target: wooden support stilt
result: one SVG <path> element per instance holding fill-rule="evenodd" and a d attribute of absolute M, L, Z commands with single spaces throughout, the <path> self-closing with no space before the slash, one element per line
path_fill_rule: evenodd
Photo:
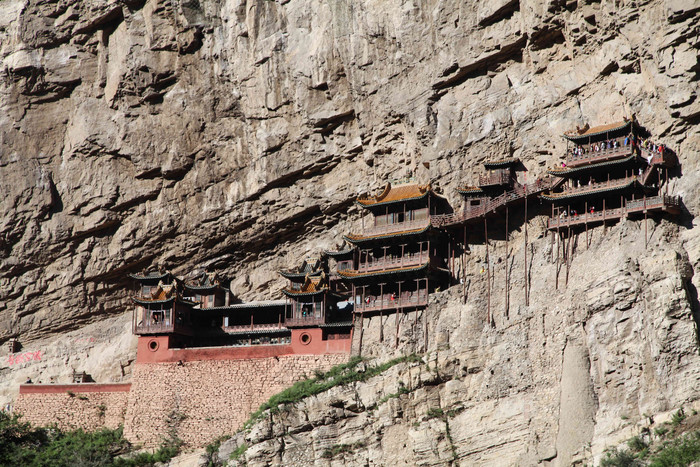
<path fill-rule="evenodd" d="M 395 315 L 396 315 L 395 326 L 396 327 L 395 334 L 395 348 L 398 348 L 399 334 L 399 313 L 397 308 Z"/>
<path fill-rule="evenodd" d="M 648 243 L 648 235 L 647 218 L 648 216 L 646 208 L 644 211 L 644 225 L 645 229 L 644 231 L 645 245 L 645 249 L 647 249 Z"/>
<path fill-rule="evenodd" d="M 426 309 L 423 309 L 422 313 L 424 329 L 424 352 L 427 352 L 428 348 L 428 326 L 427 322 Z"/>
<path fill-rule="evenodd" d="M 553 230 L 549 233 L 551 233 L 550 238 L 550 263 L 553 262 L 554 258 L 554 238 L 555 234 Z"/>
<path fill-rule="evenodd" d="M 525 291 L 525 305 L 529 307 L 529 288 L 528 265 L 527 260 L 528 238 L 528 216 L 527 209 L 528 205 L 527 190 L 527 183 L 525 186 L 525 198 L 524 231 L 524 269 Z"/>
<path fill-rule="evenodd" d="M 383 322 L 383 312 L 380 308 L 379 319 L 380 317 L 380 334 L 379 338 L 380 342 L 383 342 L 384 341 Z"/>
<path fill-rule="evenodd" d="M 363 317 L 364 319 L 363 313 L 360 313 L 360 319 L 359 323 L 360 329 L 360 334 L 358 348 L 358 356 L 362 356 L 362 346 L 364 330 L 363 325 Z"/>
<path fill-rule="evenodd" d="M 567 241 L 566 264 L 566 269 L 565 286 L 568 286 L 569 271 L 570 269 L 572 249 L 572 238 L 571 229 L 569 226 L 567 234 L 568 238 Z"/>
<path fill-rule="evenodd" d="M 587 221 L 588 219 L 588 202 L 586 202 L 585 205 L 585 209 L 584 216 L 585 216 L 584 220 L 586 236 L 586 249 L 588 249 L 589 244 L 588 225 Z"/>
<path fill-rule="evenodd" d="M 506 205 L 505 220 L 505 288 L 505 298 L 504 302 L 505 308 L 505 317 L 508 318 L 509 308 L 509 273 L 508 262 L 509 256 L 508 245 L 509 229 L 508 231 L 509 223 L 509 209 Z"/>
<path fill-rule="evenodd" d="M 558 290 L 558 286 L 559 266 L 560 246 L 561 242 L 561 236 L 559 228 L 559 226 L 557 223 L 556 244 L 556 253 L 555 272 L 556 270 L 555 279 L 555 290 Z"/>
<path fill-rule="evenodd" d="M 485 237 L 486 257 L 487 288 L 487 322 L 492 326 L 491 307 L 491 301 L 490 266 L 489 250 L 488 241 L 487 219 L 484 215 L 484 233 Z"/>
<path fill-rule="evenodd" d="M 466 274 L 466 259 L 467 237 L 467 228 L 465 224 L 463 233 L 464 237 L 462 253 L 462 299 L 464 304 L 466 304 L 466 283 L 467 279 Z"/>
<path fill-rule="evenodd" d="M 451 271 L 452 277 L 456 279 L 457 278 L 457 274 L 455 274 L 455 251 L 457 242 L 454 235 L 452 233 L 450 236 L 450 240 L 452 244 L 451 261 Z"/>

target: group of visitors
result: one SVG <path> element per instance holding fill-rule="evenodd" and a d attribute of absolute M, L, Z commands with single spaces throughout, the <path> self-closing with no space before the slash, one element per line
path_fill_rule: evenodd
<path fill-rule="evenodd" d="M 581 156 L 588 153 L 599 152 L 607 150 L 619 148 L 621 145 L 619 139 L 609 139 L 601 142 L 589 144 L 588 147 L 581 145 L 576 146 L 572 148 L 572 152 L 573 156 Z M 632 138 L 628 136 L 623 141 L 622 146 L 629 146 L 632 142 Z"/>
<path fill-rule="evenodd" d="M 664 152 L 664 145 L 660 144 L 657 144 L 653 142 L 648 139 L 645 139 L 640 142 L 640 147 L 654 153 L 663 154 Z"/>

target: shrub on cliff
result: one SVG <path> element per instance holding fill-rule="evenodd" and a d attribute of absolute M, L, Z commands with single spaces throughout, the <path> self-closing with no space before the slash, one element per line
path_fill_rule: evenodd
<path fill-rule="evenodd" d="M 18 416 L 0 412 L 0 467 L 17 467 L 27 466 L 38 467 L 66 467 L 70 466 L 93 467 L 126 467 L 151 466 L 158 462 L 165 462 L 178 453 L 178 447 L 167 443 L 154 453 L 141 453 L 131 458 L 117 457 L 130 452 L 131 446 L 123 437 L 122 429 L 104 429 L 93 432 L 86 432 L 81 429 L 68 431 L 63 431 L 53 427 L 33 427 L 28 423 L 22 422 Z"/>
<path fill-rule="evenodd" d="M 400 363 L 422 361 L 419 356 L 412 354 L 393 359 L 382 364 L 374 366 L 359 365 L 364 362 L 362 357 L 357 356 L 353 357 L 346 363 L 335 366 L 325 373 L 317 373 L 315 377 L 300 381 L 279 393 L 275 394 L 256 411 L 250 417 L 242 428 L 247 429 L 260 419 L 265 411 L 277 412 L 279 405 L 294 403 L 306 397 L 312 396 L 328 390 L 333 387 L 367 380 L 372 377 L 382 373 L 388 369 Z"/>

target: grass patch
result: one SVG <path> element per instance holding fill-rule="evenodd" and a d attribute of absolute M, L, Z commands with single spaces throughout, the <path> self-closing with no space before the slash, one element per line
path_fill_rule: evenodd
<path fill-rule="evenodd" d="M 700 460 L 700 431 L 696 431 L 664 443 L 661 447 L 650 459 L 650 467 L 665 467 L 686 466 Z"/>
<path fill-rule="evenodd" d="M 239 458 L 245 453 L 248 448 L 247 444 L 244 443 L 239 446 L 231 453 L 230 458 L 234 460 Z"/>
<path fill-rule="evenodd" d="M 648 443 L 644 439 L 639 436 L 634 436 L 636 437 L 631 438 L 627 443 L 632 452 L 638 453 L 643 451 L 649 447 Z"/>
<path fill-rule="evenodd" d="M 677 412 L 672 415 L 671 423 L 675 428 L 679 425 L 686 419 L 686 415 L 684 409 L 681 407 Z"/>
<path fill-rule="evenodd" d="M 444 413 L 443 409 L 442 409 L 438 407 L 430 407 L 425 415 L 429 418 L 427 419 L 439 418 L 443 418 L 445 414 Z"/>
<path fill-rule="evenodd" d="M 654 431 L 657 437 L 663 438 L 669 431 L 669 428 L 664 425 L 657 427 Z"/>
<path fill-rule="evenodd" d="M 636 467 L 642 465 L 635 455 L 624 449 L 613 449 L 606 452 L 605 456 L 600 463 L 600 467 Z"/>
<path fill-rule="evenodd" d="M 339 455 L 347 453 L 352 453 L 355 449 L 364 447 L 366 445 L 362 442 L 351 444 L 338 444 L 324 450 L 324 451 L 321 455 L 322 458 L 327 459 L 331 459 Z"/>
<path fill-rule="evenodd" d="M 417 362 L 422 361 L 419 356 L 413 354 L 396 358 L 377 366 L 367 366 L 362 372 L 356 367 L 365 360 L 357 356 L 352 358 L 346 363 L 337 365 L 324 373 L 317 373 L 314 377 L 300 381 L 279 393 L 274 395 L 266 402 L 262 404 L 258 410 L 251 415 L 247 422 L 243 425 L 243 429 L 249 429 L 268 409 L 272 413 L 277 413 L 280 405 L 295 403 L 304 398 L 312 396 L 328 390 L 331 388 L 356 382 L 362 382 L 382 373 L 395 365 L 406 362 Z"/>
<path fill-rule="evenodd" d="M 211 443 L 205 447 L 207 467 L 218 467 L 222 465 L 216 458 L 216 454 L 220 447 L 223 442 L 231 438 L 231 435 L 224 435 L 217 438 Z"/>

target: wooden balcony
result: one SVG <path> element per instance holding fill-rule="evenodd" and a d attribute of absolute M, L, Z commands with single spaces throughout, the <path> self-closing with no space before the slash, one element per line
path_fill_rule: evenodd
<path fill-rule="evenodd" d="M 489 186 L 493 186 L 508 185 L 510 182 L 510 170 L 500 170 L 494 172 L 480 175 L 478 184 L 480 187 Z"/>
<path fill-rule="evenodd" d="M 266 324 L 250 324 L 240 325 L 222 326 L 221 329 L 225 332 L 230 334 L 243 333 L 261 332 L 268 331 L 284 331 L 288 329 L 280 323 L 268 323 Z"/>
<path fill-rule="evenodd" d="M 632 155 L 633 151 L 633 147 L 630 142 L 626 147 L 624 144 L 624 138 L 612 139 L 620 145 L 616 148 L 605 149 L 597 151 L 590 151 L 588 145 L 582 146 L 588 151 L 580 155 L 576 155 L 571 153 L 567 154 L 567 161 L 566 163 L 568 167 L 578 167 L 584 165 L 607 161 Z"/>
<path fill-rule="evenodd" d="M 669 167 L 673 166 L 673 159 L 671 155 L 667 150 L 662 153 L 657 152 L 647 148 L 640 148 L 640 152 L 642 157 L 648 161 L 650 165 L 661 165 Z"/>
<path fill-rule="evenodd" d="M 676 196 L 659 195 L 657 196 L 626 201 L 624 207 L 586 213 L 574 216 L 558 217 L 549 219 L 548 226 L 548 230 L 554 230 L 558 228 L 565 228 L 590 224 L 604 223 L 609 220 L 618 220 L 629 214 L 638 213 L 643 213 L 646 211 L 668 211 L 674 213 L 680 212 L 680 199 Z"/>
<path fill-rule="evenodd" d="M 325 324 L 325 317 L 320 317 L 309 316 L 305 317 L 301 317 L 289 318 L 285 319 L 285 326 L 290 327 L 313 326 Z"/>
<path fill-rule="evenodd" d="M 164 334 L 170 334 L 174 333 L 190 335 L 191 333 L 191 328 L 184 324 L 178 324 L 167 321 L 162 322 L 142 324 L 143 323 L 134 324 L 132 330 L 134 334 L 139 335 Z"/>
<path fill-rule="evenodd" d="M 405 308 L 411 308 L 421 306 L 426 306 L 428 303 L 428 294 L 427 289 L 413 292 L 403 292 L 400 296 L 396 295 L 394 300 L 391 299 L 392 294 L 388 293 L 381 296 L 365 296 L 365 300 L 361 303 L 356 302 L 354 312 L 370 312 L 388 310 L 395 310 Z"/>
<path fill-rule="evenodd" d="M 422 251 L 421 253 L 411 254 L 398 257 L 389 257 L 377 259 L 370 257 L 370 261 L 360 263 L 357 272 L 363 273 L 381 270 L 401 268 L 402 267 L 418 266 L 426 263 L 430 258 L 428 251 Z"/>
<path fill-rule="evenodd" d="M 553 193 L 552 196 L 559 195 L 562 197 L 566 197 L 575 194 L 579 194 L 594 193 L 606 189 L 623 187 L 631 183 L 636 180 L 641 180 L 643 178 L 643 174 L 639 178 L 636 176 L 630 176 L 623 178 L 616 179 L 603 182 L 586 184 L 574 187 L 566 187 L 561 193 Z"/>
<path fill-rule="evenodd" d="M 409 221 L 376 226 L 365 228 L 362 234 L 364 236 L 375 236 L 420 229 L 427 227 L 430 223 L 429 217 L 422 219 L 418 219 Z"/>

